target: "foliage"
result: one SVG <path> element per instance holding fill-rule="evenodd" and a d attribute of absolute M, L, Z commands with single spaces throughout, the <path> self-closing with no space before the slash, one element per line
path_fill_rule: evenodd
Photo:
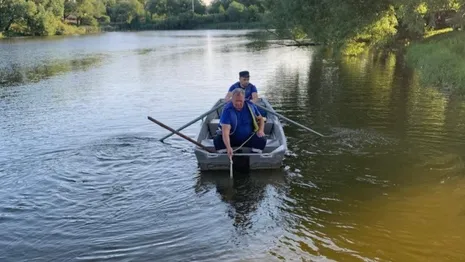
<path fill-rule="evenodd" d="M 115 4 L 110 10 L 110 19 L 114 22 L 125 23 L 129 24 L 135 19 L 136 19 L 142 15 L 144 10 L 143 6 L 139 1 L 135 0 L 123 0 L 125 1 L 120 1 Z"/>
<path fill-rule="evenodd" d="M 59 22 L 56 32 L 57 35 L 73 35 L 84 34 L 87 32 L 85 27 L 78 27 Z"/>
<path fill-rule="evenodd" d="M 265 6 L 270 12 L 269 28 L 274 28 L 281 37 L 294 39 L 309 38 L 313 41 L 337 47 L 347 51 L 347 54 L 355 54 L 367 47 L 377 46 L 390 43 L 396 40 L 409 39 L 420 39 L 428 32 L 444 25 L 456 28 L 465 28 L 465 0 L 357 0 L 345 1 L 333 0 L 319 1 L 297 0 L 292 1 L 282 0 L 267 0 Z"/>
<path fill-rule="evenodd" d="M 236 21 L 241 19 L 243 15 L 245 8 L 246 7 L 242 4 L 235 1 L 233 1 L 233 2 L 229 4 L 229 6 L 226 11 L 227 14 L 229 19 L 233 21 Z"/>
<path fill-rule="evenodd" d="M 202 27 L 209 23 L 227 23 L 241 28 L 248 27 L 245 23 L 255 25 L 260 23 L 264 10 L 264 0 L 215 0 L 209 8 L 200 0 L 74 0 L 0 0 L 0 33 L 7 36 L 22 35 L 37 35 L 72 34 L 95 31 L 98 26 L 109 28 L 130 29 L 134 30 L 143 29 L 185 29 Z M 72 27 L 82 27 L 77 29 Z"/>
<path fill-rule="evenodd" d="M 55 16 L 52 12 L 48 10 L 46 11 L 42 5 L 39 5 L 37 9 L 37 13 L 32 16 L 28 18 L 28 25 L 31 31 L 31 35 L 42 35 L 46 36 L 55 34 L 58 27 L 58 21 Z"/>
<path fill-rule="evenodd" d="M 432 36 L 422 41 L 409 46 L 406 53 L 406 60 L 409 65 L 419 70 L 420 78 L 426 85 L 446 87 L 459 90 L 465 94 L 465 44 L 465 32 L 452 32 L 443 34 Z"/>
<path fill-rule="evenodd" d="M 200 0 L 35 0 L 0 0 L 0 32 L 4 35 L 43 35 L 62 34 L 66 31 L 63 24 L 94 28 L 101 26 L 132 30 L 156 28 L 175 29 L 198 28 L 210 23 L 247 24 L 253 25 L 265 23 L 283 38 L 300 39 L 308 38 L 315 42 L 342 48 L 346 54 L 355 54 L 365 48 L 384 45 L 403 39 L 411 40 L 420 39 L 426 34 L 440 27 L 465 28 L 465 0 L 327 0 L 323 1 L 291 0 L 214 0 L 208 7 Z"/>
<path fill-rule="evenodd" d="M 379 19 L 361 29 L 353 38 L 346 40 L 342 47 L 343 54 L 348 55 L 356 55 L 364 51 L 367 47 L 374 46 L 378 46 L 387 44 L 392 37 L 394 37 L 397 32 L 396 28 L 397 24 L 397 20 L 395 16 L 395 12 L 393 8 L 392 8 L 380 14 Z"/>

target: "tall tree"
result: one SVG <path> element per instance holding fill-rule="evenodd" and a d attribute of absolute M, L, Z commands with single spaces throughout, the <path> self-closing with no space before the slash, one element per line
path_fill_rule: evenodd
<path fill-rule="evenodd" d="M 129 24 L 133 22 L 133 20 L 137 19 L 141 16 L 142 16 L 144 12 L 144 8 L 143 6 L 139 1 L 135 0 L 124 0 L 117 2 L 115 6 L 112 8 L 110 18 L 111 16 L 112 21 L 120 23 L 125 23 Z"/>
<path fill-rule="evenodd" d="M 9 30 L 12 24 L 21 20 L 24 19 L 26 14 L 28 14 L 31 4 L 35 5 L 36 4 L 26 2 L 25 0 L 2 0 L 0 3 L 0 32 L 4 32 Z"/>
<path fill-rule="evenodd" d="M 423 34 L 426 26 L 426 16 L 433 14 L 438 11 L 454 8 L 458 10 L 464 5 L 465 0 L 348 0 L 344 1 L 336 0 L 317 1 L 299 0 L 290 1 L 284 0 L 267 0 L 265 5 L 271 12 L 271 27 L 277 28 L 278 32 L 306 36 L 318 42 L 330 44 L 342 44 L 361 35 L 365 35 L 369 32 L 377 34 L 382 31 L 387 38 L 393 35 L 392 30 L 405 29 L 408 35 Z M 376 28 L 381 30 L 376 32 Z"/>

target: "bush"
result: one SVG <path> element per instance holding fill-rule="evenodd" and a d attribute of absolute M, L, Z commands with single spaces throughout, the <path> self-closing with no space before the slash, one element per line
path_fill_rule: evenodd
<path fill-rule="evenodd" d="M 110 17 L 106 15 L 104 15 L 98 18 L 98 23 L 100 23 L 102 25 L 108 25 L 110 22 Z"/>
<path fill-rule="evenodd" d="M 89 16 L 86 16 L 82 17 L 80 22 L 82 23 L 79 25 L 90 26 L 98 26 L 98 22 L 97 21 L 94 17 Z"/>
<path fill-rule="evenodd" d="M 4 31 L 4 36 L 7 37 L 23 36 L 28 35 L 30 34 L 30 30 L 26 22 L 24 21 L 19 22 L 21 23 L 16 23 L 12 24 L 9 31 L 5 32 Z"/>
<path fill-rule="evenodd" d="M 60 21 L 56 18 L 52 12 L 43 10 L 43 7 L 41 7 L 38 13 L 33 16 L 29 22 L 29 27 L 32 35 L 44 36 L 55 35 Z"/>
<path fill-rule="evenodd" d="M 61 22 L 60 22 L 57 29 L 56 34 L 59 35 L 72 35 L 81 34 L 85 34 L 86 32 L 85 28 L 81 27 L 77 27 L 72 25 L 65 24 Z"/>

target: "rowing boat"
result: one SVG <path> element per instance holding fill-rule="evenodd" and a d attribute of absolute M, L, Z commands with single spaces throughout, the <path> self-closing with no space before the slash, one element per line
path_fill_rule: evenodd
<path fill-rule="evenodd" d="M 243 147 L 239 151 L 234 153 L 234 157 L 239 157 L 243 160 L 242 163 L 246 163 L 248 170 L 277 169 L 282 167 L 283 162 L 287 148 L 287 142 L 282 125 L 278 117 L 274 114 L 267 114 L 264 131 L 267 141 L 266 146 L 261 153 L 252 152 L 251 148 Z M 230 161 L 226 153 L 220 153 L 216 152 L 213 141 L 213 138 L 216 133 L 223 107 L 219 107 L 218 109 L 208 114 L 202 122 L 200 131 L 197 137 L 197 142 L 214 153 L 209 152 L 197 145 L 194 150 L 198 163 L 201 170 L 230 170 Z M 275 112 L 269 101 L 265 98 L 260 98 L 257 104 L 271 111 Z M 219 99 L 212 107 L 213 109 L 223 103 L 225 99 Z"/>

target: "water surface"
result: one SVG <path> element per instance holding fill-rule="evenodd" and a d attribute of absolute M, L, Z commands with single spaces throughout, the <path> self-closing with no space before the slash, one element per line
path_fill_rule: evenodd
<path fill-rule="evenodd" d="M 317 48 L 300 49 L 291 47 L 251 45 L 246 31 L 168 31 L 164 32 L 112 33 L 88 36 L 12 39 L 0 40 L 0 179 L 0 261 L 116 260 L 163 261 L 453 261 L 465 260 L 465 179 L 464 175 L 465 135 L 465 104 L 463 100 L 420 85 L 416 74 L 405 66 L 401 55 L 368 53 L 356 58 L 337 58 Z M 277 111 L 329 136 L 319 139 L 313 134 L 290 124 L 285 125 L 289 148 L 284 167 L 272 172 L 255 172 L 247 176 L 238 174 L 230 181 L 228 172 L 199 172 L 190 143 L 174 135 L 166 145 L 157 141 L 168 132 L 146 119 L 149 115 L 173 127 L 179 127 L 207 110 L 224 95 L 241 70 L 248 70 L 261 95 L 269 99 Z M 182 132 L 195 139 L 200 126 L 196 123 Z"/>

